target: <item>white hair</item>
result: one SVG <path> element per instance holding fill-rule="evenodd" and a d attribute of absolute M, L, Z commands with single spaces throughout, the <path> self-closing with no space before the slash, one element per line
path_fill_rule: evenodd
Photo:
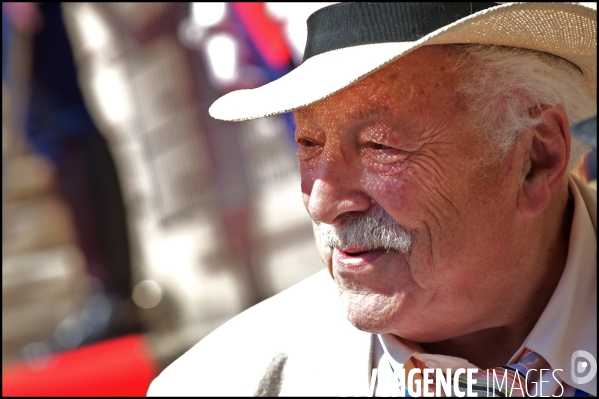
<path fill-rule="evenodd" d="M 521 134 L 531 127 L 536 125 L 540 122 L 535 116 L 535 112 L 547 105 L 562 105 L 572 125 L 596 114 L 596 101 L 592 98 L 581 71 L 573 64 L 562 58 L 546 53 L 518 48 L 486 45 L 449 45 L 452 49 L 457 49 L 461 55 L 454 69 L 459 73 L 458 92 L 464 96 L 473 116 L 473 127 L 485 133 L 486 139 L 490 142 L 493 158 L 502 159 Z M 573 168 L 589 148 L 572 136 L 572 142 L 569 167 Z"/>

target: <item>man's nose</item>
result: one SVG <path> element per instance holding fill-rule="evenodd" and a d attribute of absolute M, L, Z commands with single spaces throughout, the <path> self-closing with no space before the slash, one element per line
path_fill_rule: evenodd
<path fill-rule="evenodd" d="M 313 220 L 332 225 L 337 217 L 348 212 L 365 212 L 371 207 L 371 199 L 364 191 L 361 185 L 361 170 L 359 159 L 349 159 L 338 153 L 321 157 L 309 197 L 308 211 Z"/>

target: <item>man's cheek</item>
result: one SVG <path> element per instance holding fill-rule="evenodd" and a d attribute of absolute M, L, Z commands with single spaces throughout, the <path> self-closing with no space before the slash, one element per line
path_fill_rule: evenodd
<path fill-rule="evenodd" d="M 403 202 L 402 207 L 410 217 L 410 221 L 406 220 L 406 227 L 421 228 L 423 223 L 427 224 L 429 229 L 445 231 L 453 230 L 454 224 L 460 220 L 461 216 L 459 200 L 464 195 L 459 192 L 461 187 L 451 178 L 449 168 L 433 162 L 424 162 L 429 158 L 422 156 L 420 162 L 413 163 L 409 175 L 404 175 L 404 182 L 401 187 Z"/>
<path fill-rule="evenodd" d="M 413 182 L 405 176 L 400 175 L 398 176 L 391 176 L 379 177 L 377 184 L 365 183 L 366 189 L 372 199 L 376 202 L 395 220 L 408 229 L 416 227 L 416 221 L 421 213 L 418 199 L 419 191 L 419 187 L 413 187 Z"/>

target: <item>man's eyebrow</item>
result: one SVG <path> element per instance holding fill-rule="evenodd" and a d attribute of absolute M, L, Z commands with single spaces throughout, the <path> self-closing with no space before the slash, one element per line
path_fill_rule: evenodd
<path fill-rule="evenodd" d="M 350 113 L 348 116 L 349 121 L 353 121 L 367 119 L 384 116 L 390 113 L 391 109 L 390 105 L 378 103 L 371 106 L 365 110 L 363 109 L 359 109 Z"/>

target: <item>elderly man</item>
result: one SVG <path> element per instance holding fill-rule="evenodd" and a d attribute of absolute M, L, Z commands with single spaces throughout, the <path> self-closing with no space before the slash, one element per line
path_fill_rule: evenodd
<path fill-rule="evenodd" d="M 164 371 L 149 388 L 152 395 L 455 395 L 596 395 L 596 193 L 570 175 L 569 170 L 581 155 L 580 146 L 570 135 L 569 125 L 596 114 L 596 11 L 575 4 L 511 3 L 343 3 L 324 8 L 309 17 L 305 63 L 284 77 L 262 88 L 231 93 L 213 104 L 211 115 L 224 120 L 244 120 L 294 110 L 304 204 L 313 222 L 317 244 L 329 273 L 320 273 L 241 314 L 208 336 Z"/>

